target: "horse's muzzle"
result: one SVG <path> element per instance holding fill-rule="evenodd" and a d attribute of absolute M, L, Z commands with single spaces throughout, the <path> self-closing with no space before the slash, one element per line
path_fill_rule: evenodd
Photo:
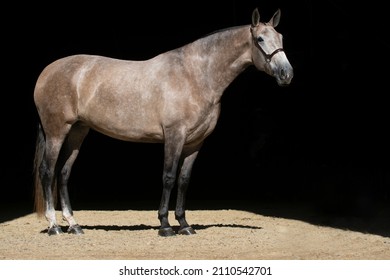
<path fill-rule="evenodd" d="M 286 65 L 288 66 L 279 67 L 276 73 L 275 72 L 275 77 L 279 86 L 286 86 L 290 84 L 293 77 L 294 76 L 293 69 L 291 66 L 292 65 Z"/>

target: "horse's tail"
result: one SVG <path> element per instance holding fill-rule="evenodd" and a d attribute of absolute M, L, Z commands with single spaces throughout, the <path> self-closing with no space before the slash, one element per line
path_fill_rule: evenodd
<path fill-rule="evenodd" d="M 40 176 L 40 166 L 42 162 L 44 154 L 45 148 L 45 141 L 46 143 L 44 132 L 41 124 L 39 122 L 37 130 L 37 134 L 35 150 L 35 154 L 33 166 L 34 186 L 34 211 L 40 216 L 42 216 L 45 210 L 45 199 L 43 191 L 43 188 Z M 56 179 L 53 188 L 53 192 L 54 200 L 56 203 L 57 197 Z"/>

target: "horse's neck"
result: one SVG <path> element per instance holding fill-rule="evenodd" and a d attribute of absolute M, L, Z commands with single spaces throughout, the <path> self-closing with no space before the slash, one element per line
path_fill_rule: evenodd
<path fill-rule="evenodd" d="M 193 65 L 199 69 L 199 76 L 202 83 L 206 83 L 212 91 L 221 96 L 223 92 L 236 77 L 252 63 L 251 52 L 251 38 L 249 26 L 242 26 L 214 33 L 213 34 L 200 39 L 188 45 L 188 49 Z"/>

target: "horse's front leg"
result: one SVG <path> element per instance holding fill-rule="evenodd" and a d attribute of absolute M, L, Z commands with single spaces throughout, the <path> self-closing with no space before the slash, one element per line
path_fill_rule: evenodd
<path fill-rule="evenodd" d="M 158 213 L 158 218 L 160 221 L 161 226 L 160 227 L 158 234 L 165 237 L 168 236 L 174 236 L 175 234 L 169 222 L 168 217 L 169 207 L 169 203 L 171 192 L 175 184 L 175 178 L 176 180 L 175 172 L 167 172 L 164 168 L 163 177 L 163 189 L 162 196 Z"/>
<path fill-rule="evenodd" d="M 164 151 L 164 157 L 163 180 L 163 190 L 162 194 L 161 201 L 158 213 L 158 217 L 161 225 L 158 234 L 161 236 L 171 236 L 176 235 L 169 223 L 168 217 L 169 205 L 170 198 L 172 189 L 175 185 L 177 176 L 177 170 L 183 147 L 185 136 L 184 128 L 180 129 L 176 128 L 166 128 L 164 131 L 165 138 Z"/>
<path fill-rule="evenodd" d="M 175 215 L 176 220 L 178 221 L 180 225 L 179 234 L 187 235 L 191 235 L 196 233 L 194 229 L 187 223 L 185 215 L 185 208 L 186 194 L 190 180 L 192 168 L 198 153 L 200 147 L 197 147 L 196 151 L 192 151 L 188 156 L 185 156 L 181 166 L 181 168 L 178 180 L 178 190 L 176 206 Z"/>

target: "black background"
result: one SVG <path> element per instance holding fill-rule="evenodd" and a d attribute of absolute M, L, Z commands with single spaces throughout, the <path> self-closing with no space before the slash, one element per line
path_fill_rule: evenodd
<path fill-rule="evenodd" d="M 2 83 L 1 136 L 2 166 L 0 170 L 1 202 L 22 204 L 32 209 L 32 170 L 36 127 L 38 119 L 33 100 L 33 91 L 36 79 L 45 66 L 59 57 L 80 53 L 96 54 L 130 60 L 148 59 L 158 54 L 191 42 L 215 30 L 250 23 L 253 9 L 258 6 L 262 21 L 268 21 L 279 7 L 282 13 L 278 31 L 283 34 L 285 51 L 294 69 L 295 76 L 289 87 L 279 88 L 274 79 L 250 67 L 236 79 L 226 91 L 222 99 L 222 112 L 215 131 L 206 140 L 195 164 L 187 200 L 205 203 L 215 200 L 246 200 L 257 203 L 274 202 L 314 203 L 323 211 L 356 215 L 376 215 L 382 205 L 388 205 L 390 200 L 389 145 L 388 124 L 389 38 L 383 7 L 372 2 L 351 5 L 345 1 L 231 1 L 216 3 L 205 1 L 158 2 L 142 1 L 94 2 L 89 5 L 64 1 L 49 5 L 33 4 L 10 7 L 3 10 L 8 19 L 2 19 Z M 152 200 L 156 210 L 160 199 L 163 155 L 161 144 L 135 144 L 112 139 L 91 131 L 83 144 L 80 154 L 74 166 L 69 184 L 71 199 L 76 209 L 86 208 L 91 202 L 95 208 L 124 204 L 130 209 L 137 201 Z"/>

